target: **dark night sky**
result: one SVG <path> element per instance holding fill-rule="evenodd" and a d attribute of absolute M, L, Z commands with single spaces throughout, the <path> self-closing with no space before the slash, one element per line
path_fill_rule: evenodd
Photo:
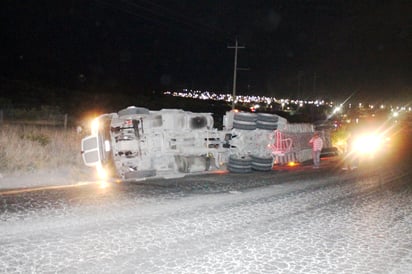
<path fill-rule="evenodd" d="M 238 72 L 238 90 L 239 94 L 266 95 L 278 97 L 295 96 L 302 98 L 313 98 L 317 96 L 334 99 L 341 99 L 355 92 L 359 98 L 372 99 L 396 99 L 401 102 L 412 103 L 412 0 L 377 1 L 290 0 L 276 1 L 209 0 L 205 1 L 187 0 L 97 0 L 93 1 L 79 0 L 29 0 L 25 1 L 5 0 L 1 4 L 1 78 L 36 81 L 65 88 L 94 87 L 112 87 L 120 92 L 129 88 L 136 90 L 162 90 L 184 88 L 207 89 L 217 91 L 232 91 L 234 50 L 227 47 L 234 45 L 236 36 L 243 49 L 239 49 L 238 66 L 250 70 Z"/>

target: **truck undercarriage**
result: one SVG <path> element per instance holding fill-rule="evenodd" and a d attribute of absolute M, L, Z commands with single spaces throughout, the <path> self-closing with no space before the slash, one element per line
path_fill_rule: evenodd
<path fill-rule="evenodd" d="M 227 112 L 223 119 L 224 130 L 219 130 L 213 127 L 214 121 L 211 113 L 196 113 L 175 109 L 164 109 L 157 111 L 153 111 L 140 107 L 129 107 L 116 113 L 104 114 L 94 120 L 90 136 L 85 137 L 82 141 L 82 154 L 84 163 L 88 166 L 95 167 L 102 177 L 118 178 L 122 180 L 140 180 L 156 177 L 169 178 L 183 176 L 187 174 L 210 172 L 221 170 L 240 173 L 256 171 L 270 171 L 274 164 L 283 164 L 290 161 L 302 162 L 311 158 L 311 150 L 307 142 L 313 133 L 313 126 L 309 124 L 289 124 L 286 119 L 274 114 L 235 112 Z"/>

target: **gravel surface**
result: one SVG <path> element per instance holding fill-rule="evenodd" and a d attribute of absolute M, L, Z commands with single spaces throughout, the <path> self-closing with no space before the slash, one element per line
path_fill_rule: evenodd
<path fill-rule="evenodd" d="M 280 169 L 275 171 L 242 175 L 234 174 L 191 176 L 179 179 L 150 181 L 137 183 L 114 184 L 104 189 L 95 183 L 72 187 L 26 191 L 1 195 L 0 212 L 0 273 L 366 273 L 410 273 L 412 269 L 412 186 L 409 179 L 410 175 L 401 167 L 377 167 L 344 172 L 335 166 L 325 164 L 317 171 L 306 165 L 297 170 Z"/>

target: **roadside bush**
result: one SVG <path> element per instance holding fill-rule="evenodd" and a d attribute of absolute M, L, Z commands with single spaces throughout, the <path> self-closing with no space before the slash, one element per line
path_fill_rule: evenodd
<path fill-rule="evenodd" d="M 48 127 L 29 126 L 17 125 L 12 125 L 2 124 L 0 134 L 0 172 L 16 172 L 33 171 L 41 169 L 53 169 L 61 167 L 67 167 L 71 169 L 78 169 L 83 167 L 80 152 L 80 142 L 82 137 L 77 133 L 75 129 L 68 129 Z"/>
<path fill-rule="evenodd" d="M 38 142 L 41 146 L 45 146 L 49 144 L 51 142 L 48 136 L 47 136 L 43 134 L 30 133 L 26 135 L 21 135 L 20 138 L 24 140 L 29 140 L 34 142 Z"/>
<path fill-rule="evenodd" d="M 40 106 L 40 108 L 27 108 L 29 109 L 21 108 L 10 108 L 8 111 L 7 115 L 11 117 L 14 120 L 25 120 L 29 121 L 38 120 L 52 120 L 63 115 L 61 111 L 58 107 L 48 106 Z"/>

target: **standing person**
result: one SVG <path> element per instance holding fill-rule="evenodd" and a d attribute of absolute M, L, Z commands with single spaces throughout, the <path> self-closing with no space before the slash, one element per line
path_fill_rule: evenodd
<path fill-rule="evenodd" d="M 323 147 L 323 141 L 318 132 L 315 132 L 313 136 L 310 140 L 309 142 L 312 146 L 312 150 L 313 164 L 314 164 L 313 168 L 319 168 L 320 162 L 320 154 Z"/>
<path fill-rule="evenodd" d="M 354 143 L 354 139 L 352 133 L 349 133 L 347 138 L 346 141 L 346 148 L 344 162 L 344 167 L 341 169 L 346 170 L 351 170 L 356 169 L 359 163 L 359 161 L 355 148 Z"/>

